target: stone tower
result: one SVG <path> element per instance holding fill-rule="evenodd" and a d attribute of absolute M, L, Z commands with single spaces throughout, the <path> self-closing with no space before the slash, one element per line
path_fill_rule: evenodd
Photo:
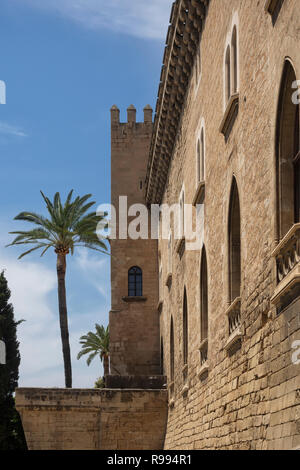
<path fill-rule="evenodd" d="M 145 204 L 145 182 L 151 137 L 153 128 L 152 117 L 152 110 L 150 106 L 144 107 L 144 122 L 136 123 L 136 109 L 132 104 L 127 111 L 127 123 L 120 123 L 120 110 L 114 105 L 111 110 L 111 203 L 115 207 L 117 219 L 116 228 L 117 240 L 111 240 L 111 293 L 110 332 L 111 376 L 147 376 L 158 375 L 160 370 L 159 314 L 157 310 L 158 300 L 158 275 L 157 240 L 145 239 L 132 240 L 128 236 L 128 230 L 120 229 L 120 221 L 119 196 L 127 196 L 127 205 L 128 209 L 134 204 Z M 132 268 L 138 272 L 138 290 L 134 293 L 129 288 L 129 275 Z M 132 220 L 137 217 L 128 217 L 128 224 Z"/>

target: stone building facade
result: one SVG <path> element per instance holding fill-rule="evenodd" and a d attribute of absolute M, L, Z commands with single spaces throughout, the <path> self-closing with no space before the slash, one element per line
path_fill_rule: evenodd
<path fill-rule="evenodd" d="M 128 123 L 120 125 L 118 108 L 112 108 L 112 202 L 116 203 L 118 196 L 128 195 L 131 203 L 144 202 L 149 209 L 154 204 L 190 206 L 200 222 L 197 228 L 201 244 L 193 250 L 184 235 L 176 239 L 172 223 L 169 235 L 158 240 L 117 240 L 112 243 L 112 309 L 110 320 L 112 345 L 111 358 L 113 375 L 145 375 L 162 373 L 167 376 L 169 401 L 168 421 L 165 442 L 165 449 L 292 449 L 300 447 L 300 248 L 299 97 L 297 80 L 300 76 L 300 14 L 298 0 L 176 0 L 173 5 L 159 88 L 153 131 L 148 107 L 146 123 L 135 123 L 135 110 L 129 107 Z M 132 279 L 139 283 L 142 275 L 144 282 L 143 290 L 129 294 Z M 131 267 L 139 269 L 134 273 L 130 272 Z"/>
<path fill-rule="evenodd" d="M 144 189 L 151 137 L 153 129 L 152 118 L 152 110 L 149 106 L 144 108 L 144 123 L 136 123 L 136 109 L 132 106 L 127 110 L 128 119 L 126 123 L 120 123 L 120 113 L 115 105 L 111 110 L 111 201 L 116 210 L 116 222 L 117 240 L 111 239 L 111 294 L 112 300 L 110 316 L 110 331 L 111 373 L 124 376 L 149 375 L 156 375 L 160 373 L 159 338 L 159 318 L 157 310 L 158 297 L 157 245 L 157 240 L 133 240 L 127 237 L 127 220 L 119 222 L 123 206 L 129 209 L 134 204 L 144 204 Z M 128 272 L 137 268 L 143 271 L 142 285 L 137 286 L 132 285 L 133 292 L 129 292 L 128 279 Z M 137 295 L 136 288 L 143 290 L 143 295 Z M 119 205 L 119 196 L 126 196 L 127 200 L 121 200 Z M 133 216 L 129 217 L 128 222 L 133 221 Z M 126 216 L 128 211 L 125 209 Z"/>
<path fill-rule="evenodd" d="M 144 108 L 144 122 L 137 124 L 135 107 L 129 106 L 127 123 L 120 123 L 120 113 L 116 105 L 111 109 L 112 167 L 112 203 L 116 209 L 117 238 L 111 240 L 112 307 L 110 314 L 111 354 L 111 376 L 107 377 L 105 391 L 17 390 L 16 399 L 30 448 L 89 449 L 296 449 L 300 449 L 300 137 L 299 118 L 300 54 L 300 13 L 298 0 L 176 0 L 172 7 L 154 121 L 150 107 Z M 119 217 L 127 211 L 130 207 L 129 222 L 136 226 L 138 207 L 149 215 L 154 206 L 178 206 L 180 226 L 187 226 L 191 214 L 198 244 L 193 244 L 186 230 L 178 234 L 175 229 L 176 214 L 172 213 L 166 235 L 162 229 L 164 215 L 156 226 L 160 237 L 145 237 L 128 237 L 127 226 Z"/>

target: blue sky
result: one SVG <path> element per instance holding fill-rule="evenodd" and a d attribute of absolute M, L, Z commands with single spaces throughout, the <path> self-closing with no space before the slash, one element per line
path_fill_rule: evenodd
<path fill-rule="evenodd" d="M 22 360 L 19 386 L 34 386 L 57 387 L 64 384 L 57 306 L 55 255 L 51 253 L 41 259 L 37 254 L 17 262 L 18 249 L 4 247 L 11 239 L 7 232 L 24 227 L 13 219 L 22 209 L 45 213 L 39 190 L 52 197 L 57 190 L 64 196 L 72 188 L 79 194 L 92 193 L 97 204 L 110 202 L 110 107 L 116 103 L 121 110 L 121 119 L 125 120 L 127 107 L 133 102 L 138 111 L 138 119 L 142 119 L 142 108 L 149 103 L 155 108 L 164 44 L 172 1 L 166 0 L 0 0 L 1 13 L 0 18 L 0 79 L 5 81 L 7 89 L 7 104 L 0 106 L 0 156 L 1 160 L 0 183 L 1 206 L 0 221 L 0 268 L 5 269 L 10 286 L 17 319 L 23 318 L 27 321 L 18 328 Z M 74 381 L 74 387 L 92 387 L 96 378 L 103 373 L 98 360 L 88 368 L 84 360 L 76 361 L 79 336 L 94 328 L 96 322 L 107 324 L 110 306 L 109 269 L 109 257 L 83 251 L 68 259 L 67 285 Z"/>

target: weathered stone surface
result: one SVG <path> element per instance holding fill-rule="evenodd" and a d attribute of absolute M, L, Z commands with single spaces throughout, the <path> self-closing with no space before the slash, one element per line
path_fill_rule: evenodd
<path fill-rule="evenodd" d="M 143 449 L 163 449 L 167 417 L 167 391 L 146 390 L 142 391 L 130 390 L 90 390 L 30 389 L 18 389 L 16 393 L 16 405 L 22 420 L 28 446 L 30 450 L 112 450 Z"/>
<path fill-rule="evenodd" d="M 180 258 L 174 248 L 172 258 L 172 287 L 164 287 L 161 320 L 161 333 L 163 337 L 165 373 L 170 380 L 170 321 L 173 314 L 175 333 L 175 365 L 174 406 L 169 410 L 165 449 L 291 449 L 299 445 L 299 411 L 300 366 L 292 363 L 292 342 L 300 339 L 300 299 L 296 300 L 278 316 L 270 301 L 276 288 L 275 263 L 272 252 L 278 241 L 276 230 L 276 159 L 275 155 L 276 127 L 279 93 L 285 57 L 290 57 L 299 80 L 300 76 L 299 33 L 300 13 L 298 0 L 284 1 L 274 26 L 270 15 L 264 11 L 265 1 L 239 0 L 225 1 L 211 0 L 200 42 L 202 69 L 200 84 L 196 85 L 195 70 L 189 82 L 163 196 L 162 202 L 170 205 L 178 202 L 181 189 L 184 183 L 186 204 L 192 204 L 197 189 L 196 172 L 196 137 L 204 118 L 206 142 L 204 215 L 201 228 L 206 249 L 208 266 L 208 299 L 209 322 L 208 355 L 209 372 L 206 380 L 200 380 L 198 374 L 200 367 L 200 269 L 201 251 L 188 251 Z M 234 175 L 237 181 L 241 208 L 241 246 L 242 259 L 241 314 L 242 346 L 231 358 L 225 349 L 228 338 L 228 320 L 225 314 L 228 308 L 228 216 L 231 186 Z M 223 69 L 226 38 L 236 11 L 238 15 L 239 70 L 239 111 L 227 141 L 219 131 L 224 114 L 223 99 L 224 82 Z M 183 304 L 184 286 L 188 297 L 189 346 L 188 375 L 189 392 L 181 395 L 187 381 L 183 377 Z M 159 251 L 162 262 L 164 286 L 168 275 L 168 240 L 160 240 Z"/>
<path fill-rule="evenodd" d="M 142 390 L 149 389 L 154 389 L 161 390 L 166 388 L 167 378 L 163 376 L 117 376 L 110 375 L 105 377 L 106 388 L 113 389 L 138 389 Z"/>

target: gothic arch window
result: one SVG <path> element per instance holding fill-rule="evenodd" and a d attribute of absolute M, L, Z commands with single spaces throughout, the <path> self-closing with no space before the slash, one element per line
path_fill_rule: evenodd
<path fill-rule="evenodd" d="M 128 272 L 128 293 L 129 297 L 141 297 L 143 294 L 143 274 L 141 268 L 135 266 L 135 267 L 130 268 Z"/>
<path fill-rule="evenodd" d="M 170 382 L 172 383 L 174 382 L 175 366 L 175 357 L 174 338 L 174 328 L 173 317 L 171 317 L 170 334 Z"/>
<path fill-rule="evenodd" d="M 231 101 L 231 98 L 238 94 L 239 90 L 239 52 L 238 29 L 238 15 L 239 14 L 235 13 L 233 19 L 231 27 L 226 39 L 226 42 L 224 58 L 224 100 L 225 110 L 229 101 Z"/>
<path fill-rule="evenodd" d="M 184 365 L 188 365 L 188 309 L 187 298 L 186 289 L 184 289 L 183 310 L 183 359 Z"/>
<path fill-rule="evenodd" d="M 230 199 L 229 217 L 228 238 L 229 244 L 228 248 L 229 254 L 228 253 L 229 261 L 229 300 L 231 304 L 238 298 L 240 297 L 241 291 L 241 227 L 240 208 L 240 204 L 237 184 L 234 177 L 232 185 Z"/>
<path fill-rule="evenodd" d="M 201 342 L 207 340 L 208 336 L 208 282 L 207 265 L 207 261 L 206 250 L 204 246 L 202 250 L 201 262 L 200 285 L 200 294 L 201 316 Z"/>
<path fill-rule="evenodd" d="M 293 95 L 295 91 L 296 74 L 290 61 L 286 60 L 285 62 L 280 91 L 279 99 L 277 123 L 276 151 L 277 155 L 277 192 L 278 196 L 277 205 L 277 224 L 278 238 L 283 238 L 292 226 L 294 224 L 300 222 L 300 157 L 299 134 L 300 130 L 299 125 L 299 104 L 293 102 Z"/>

